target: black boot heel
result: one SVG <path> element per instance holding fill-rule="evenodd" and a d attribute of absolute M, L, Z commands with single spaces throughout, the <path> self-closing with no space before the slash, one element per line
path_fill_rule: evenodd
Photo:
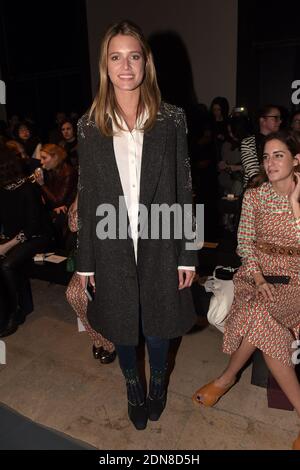
<path fill-rule="evenodd" d="M 128 403 L 128 415 L 131 421 L 137 430 L 143 430 L 146 428 L 147 424 L 148 417 L 146 404 L 144 403 L 140 405 L 132 405 L 129 401 Z"/>

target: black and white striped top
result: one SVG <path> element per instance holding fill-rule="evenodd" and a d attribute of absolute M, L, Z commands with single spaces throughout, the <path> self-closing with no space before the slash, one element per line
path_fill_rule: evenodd
<path fill-rule="evenodd" d="M 253 135 L 242 140 L 241 147 L 241 159 L 243 167 L 244 175 L 243 183 L 244 187 L 246 187 L 250 179 L 259 173 L 259 161 L 257 153 L 256 137 Z"/>

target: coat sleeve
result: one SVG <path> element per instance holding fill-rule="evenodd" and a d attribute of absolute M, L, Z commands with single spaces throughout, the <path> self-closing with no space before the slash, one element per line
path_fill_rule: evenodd
<path fill-rule="evenodd" d="M 181 247 L 178 260 L 178 266 L 194 266 L 198 265 L 198 258 L 196 250 L 191 250 L 190 246 L 193 242 L 195 237 L 195 233 L 191 233 L 188 237 L 186 236 L 185 223 L 195 232 L 195 220 L 193 208 L 192 191 L 192 180 L 191 175 L 190 160 L 188 156 L 187 143 L 187 131 L 185 115 L 183 111 L 179 110 L 178 115 L 175 121 L 176 126 L 177 144 L 176 148 L 177 154 L 177 201 L 181 207 L 184 215 L 183 221 Z"/>
<path fill-rule="evenodd" d="M 86 123 L 83 116 L 78 123 L 78 140 L 79 162 L 78 198 L 78 227 L 77 250 L 77 272 L 95 272 L 94 240 L 96 235 L 95 226 L 95 217 L 93 199 L 93 186 L 92 182 L 93 166 L 93 160 L 92 155 L 89 154 L 89 149 L 92 147 L 89 141 L 89 135 Z"/>

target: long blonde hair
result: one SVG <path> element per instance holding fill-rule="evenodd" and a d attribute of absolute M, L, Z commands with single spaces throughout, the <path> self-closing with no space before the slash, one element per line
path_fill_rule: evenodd
<path fill-rule="evenodd" d="M 149 46 L 142 32 L 138 26 L 128 21 L 122 21 L 109 27 L 104 36 L 101 45 L 99 64 L 99 71 L 100 79 L 99 88 L 89 111 L 89 119 L 93 118 L 101 133 L 106 136 L 112 136 L 113 134 L 110 118 L 107 112 L 109 112 L 116 127 L 120 130 L 120 126 L 118 123 L 117 116 L 121 117 L 122 113 L 116 99 L 113 86 L 108 76 L 107 67 L 108 46 L 110 41 L 114 36 L 121 35 L 129 35 L 138 40 L 141 46 L 145 62 L 145 75 L 142 83 L 139 103 L 137 113 L 138 118 L 146 109 L 148 113 L 148 118 L 143 129 L 146 130 L 150 128 L 154 125 L 160 105 L 161 99 L 160 91 L 157 83 L 156 72 L 153 57 Z"/>

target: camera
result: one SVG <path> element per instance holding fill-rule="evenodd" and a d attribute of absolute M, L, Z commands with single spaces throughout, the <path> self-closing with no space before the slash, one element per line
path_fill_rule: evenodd
<path fill-rule="evenodd" d="M 248 114 L 247 108 L 243 107 L 234 107 L 232 110 L 230 117 L 231 115 L 231 117 L 236 116 L 238 116 L 242 114 L 242 115 L 247 116 Z"/>

